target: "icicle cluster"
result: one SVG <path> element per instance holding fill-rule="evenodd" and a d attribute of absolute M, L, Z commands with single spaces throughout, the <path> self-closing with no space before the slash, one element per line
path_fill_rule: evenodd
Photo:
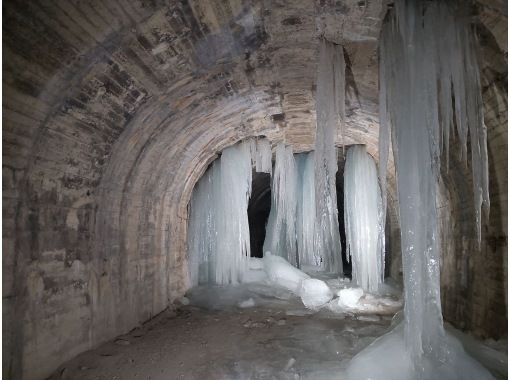
<path fill-rule="evenodd" d="M 299 259 L 297 255 L 296 242 L 297 183 L 297 172 L 292 147 L 280 142 L 276 149 L 276 158 L 273 178 L 272 181 L 272 203 L 266 231 L 266 237 L 263 248 L 264 252 L 270 251 L 273 255 L 277 255 L 286 258 L 288 262 L 295 266 L 299 267 Z"/>
<path fill-rule="evenodd" d="M 271 172 L 271 152 L 269 141 L 263 139 L 256 142 L 252 140 L 246 141 L 225 149 L 222 153 L 221 158 L 215 161 L 198 182 L 193 190 L 188 228 L 189 278 L 191 287 L 203 283 L 226 284 L 234 284 L 242 281 L 250 255 L 250 238 L 247 211 L 252 182 L 252 164 L 261 170 Z"/>
<path fill-rule="evenodd" d="M 376 293 L 384 279 L 384 227 L 381 195 L 375 162 L 372 157 L 368 154 L 364 145 L 356 145 L 348 148 L 344 171 L 344 213 L 347 251 L 352 257 L 352 280 L 367 292 Z"/>
<path fill-rule="evenodd" d="M 323 256 L 331 260 L 323 264 L 329 271 L 342 273 L 341 248 L 338 221 L 338 215 L 336 191 L 337 154 L 335 144 L 338 125 L 342 126 L 345 112 L 345 65 L 342 47 L 321 39 L 319 57 L 316 101 L 317 127 L 315 149 L 315 188 L 318 241 L 316 246 L 319 251 L 324 252 Z"/>
<path fill-rule="evenodd" d="M 264 243 L 264 252 L 269 251 L 276 255 L 284 257 L 293 265 L 299 268 L 303 266 L 313 266 L 317 270 L 328 271 L 332 270 L 325 265 L 336 260 L 329 256 L 338 252 L 319 250 L 317 244 L 319 240 L 319 225 L 316 215 L 314 152 L 292 155 L 292 148 L 281 144 L 277 147 L 274 176 L 272 186 L 272 203 L 266 231 L 266 239 Z"/>
<path fill-rule="evenodd" d="M 315 245 L 318 240 L 316 228 L 315 182 L 315 167 L 314 152 L 309 152 L 296 155 L 296 161 L 298 173 L 298 202 L 296 227 L 297 235 L 297 244 L 300 262 L 301 265 L 315 266 L 319 269 L 323 269 L 323 263 L 332 261 L 321 256 L 327 252 L 319 252 Z"/>
<path fill-rule="evenodd" d="M 451 130 L 456 124 L 463 160 L 467 158 L 467 143 L 469 135 L 478 235 L 480 240 L 481 208 L 483 203 L 487 212 L 489 207 L 486 132 L 483 117 L 479 70 L 475 56 L 474 37 L 465 5 L 459 1 L 403 1 L 396 1 L 391 19 L 383 27 L 380 49 L 380 126 L 381 181 L 384 189 L 390 134 L 390 129 L 396 168 L 401 224 L 405 298 L 405 330 L 406 342 L 418 370 L 422 369 L 424 356 L 443 362 L 447 350 L 444 343 L 440 297 L 438 232 L 435 200 L 440 170 L 440 155 L 444 151 L 447 156 Z"/>
<path fill-rule="evenodd" d="M 255 158 L 255 166 L 256 172 L 272 173 L 272 158 L 271 145 L 268 139 L 263 138 L 256 140 L 255 145 L 256 143 L 254 156 Z"/>

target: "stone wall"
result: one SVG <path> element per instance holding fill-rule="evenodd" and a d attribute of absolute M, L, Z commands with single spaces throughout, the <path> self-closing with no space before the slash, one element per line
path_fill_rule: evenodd
<path fill-rule="evenodd" d="M 45 379 L 59 364 L 81 352 L 130 329 L 163 310 L 186 290 L 186 241 L 187 207 L 193 186 L 220 150 L 246 137 L 264 135 L 274 142 L 285 140 L 298 151 L 309 150 L 314 141 L 315 125 L 314 101 L 317 43 L 319 34 L 344 45 L 349 61 L 347 67 L 348 98 L 346 135 L 338 136 L 337 144 L 366 143 L 369 152 L 377 159 L 377 39 L 387 2 L 328 2 L 286 1 L 278 2 L 254 1 L 249 3 L 223 0 L 135 1 L 42 1 L 7 1 L 4 7 L 3 138 L 3 373 L 6 379 Z M 506 169 L 499 149 L 490 169 L 495 171 L 501 200 L 491 208 L 495 215 L 506 215 L 506 179 L 502 174 Z M 398 236 L 398 220 L 394 205 L 391 216 L 392 235 Z M 395 183 L 391 168 L 389 182 L 391 200 L 395 198 Z M 503 93 L 486 90 L 486 99 L 493 92 L 499 100 Z M 501 280 L 498 273 L 493 282 L 495 289 Z M 500 146 L 497 132 L 492 147 Z M 502 103 L 506 119 L 506 91 Z M 454 305 L 462 298 L 450 297 Z M 498 229 L 489 236 L 502 236 Z"/>

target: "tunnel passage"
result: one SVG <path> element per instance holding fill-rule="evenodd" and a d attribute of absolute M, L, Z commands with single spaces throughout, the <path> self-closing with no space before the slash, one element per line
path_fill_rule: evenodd
<path fill-rule="evenodd" d="M 8 1 L 5 10 L 4 28 L 3 193 L 3 259 L 4 375 L 37 380 L 49 375 L 63 360 L 131 329 L 168 307 L 186 291 L 186 239 L 187 207 L 194 184 L 221 150 L 244 138 L 265 135 L 273 142 L 285 139 L 298 151 L 310 150 L 315 137 L 316 7 L 303 7 L 301 2 L 283 1 L 266 7 L 222 1 L 136 2 Z M 502 337 L 507 329 L 507 61 L 507 14 L 488 0 L 477 0 L 482 44 L 485 120 L 488 129 L 491 203 L 490 224 L 480 249 L 471 234 L 471 221 L 463 211 L 471 207 L 472 199 L 456 192 L 470 186 L 459 179 L 450 193 L 455 210 L 445 201 L 440 214 L 456 239 L 444 247 L 442 291 L 446 321 L 460 322 L 480 336 Z M 345 132 L 338 144 L 364 144 L 378 161 L 377 50 L 380 27 L 386 9 L 385 2 L 368 2 L 361 13 L 355 2 L 343 12 L 331 7 L 326 37 L 345 44 L 359 98 L 348 99 Z M 392 161 L 390 165 L 388 224 L 391 228 L 391 265 L 386 266 L 396 280 L 402 277 L 398 217 L 394 204 L 396 192 Z M 473 257 L 468 268 L 468 289 L 463 286 L 459 266 L 468 254 Z M 218 49 L 205 60 L 195 59 L 197 53 L 202 57 L 226 40 L 225 49 Z M 240 35 L 240 23 L 248 26 Z"/>
<path fill-rule="evenodd" d="M 252 192 L 248 207 L 248 215 L 250 234 L 250 238 L 251 256 L 260 258 L 263 257 L 263 246 L 266 234 L 266 227 L 271 207 L 271 177 L 269 173 L 260 173 L 254 171 L 252 179 Z"/>
<path fill-rule="evenodd" d="M 338 170 L 336 176 L 336 187 L 337 199 L 338 217 L 338 221 L 342 251 L 342 255 L 343 269 L 344 275 L 351 278 L 351 274 L 352 268 L 351 262 L 347 256 L 346 235 L 345 231 L 344 210 L 344 192 L 343 175 L 345 163 L 345 157 L 340 154 L 338 162 Z"/>

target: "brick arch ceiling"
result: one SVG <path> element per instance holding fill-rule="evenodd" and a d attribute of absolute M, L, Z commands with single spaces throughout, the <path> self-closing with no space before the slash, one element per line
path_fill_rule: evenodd
<path fill-rule="evenodd" d="M 343 45 L 349 59 L 347 65 L 348 115 L 345 142 L 338 138 L 337 144 L 365 143 L 377 159 L 377 39 L 388 2 L 228 1 L 38 1 L 26 2 L 8 1 L 4 3 L 3 64 L 3 106 L 4 246 L 10 254 L 4 256 L 4 301 L 6 320 L 15 321 L 7 342 L 10 373 L 24 372 L 25 379 L 42 372 L 49 373 L 57 363 L 105 339 L 125 331 L 163 309 L 184 288 L 186 207 L 193 185 L 219 150 L 248 136 L 265 135 L 275 142 L 284 140 L 300 152 L 312 148 L 315 125 L 314 100 L 318 37 L 322 35 Z M 66 324 L 75 334 L 69 335 L 61 326 Z"/>

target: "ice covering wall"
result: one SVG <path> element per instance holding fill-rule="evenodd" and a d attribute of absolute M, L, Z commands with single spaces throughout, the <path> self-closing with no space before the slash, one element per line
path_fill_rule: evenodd
<path fill-rule="evenodd" d="M 355 145 L 348 148 L 344 171 L 344 213 L 347 253 L 352 256 L 352 279 L 367 292 L 375 293 L 384 279 L 384 226 L 381 194 L 375 162 L 372 157 L 368 154 L 364 145 Z"/>
<path fill-rule="evenodd" d="M 263 139 L 258 141 L 249 140 L 224 149 L 220 159 L 215 161 L 198 182 L 193 191 L 188 229 L 189 275 L 190 285 L 194 286 L 200 283 L 229 284 L 234 284 L 242 281 L 247 265 L 247 260 L 250 256 L 250 240 L 247 210 L 251 190 L 253 165 L 260 170 L 271 172 L 271 150 L 269 141 Z"/>
<path fill-rule="evenodd" d="M 405 298 L 405 339 L 412 356 L 415 368 L 421 372 L 426 371 L 425 361 L 448 363 L 452 356 L 443 330 L 439 286 L 439 252 L 436 204 L 440 159 L 443 150 L 447 153 L 452 126 L 456 124 L 462 159 L 467 160 L 467 141 L 469 136 L 478 236 L 480 240 L 481 207 L 489 208 L 487 164 L 486 131 L 483 119 L 479 71 L 475 55 L 473 30 L 469 24 L 469 13 L 460 2 L 431 2 L 397 1 L 390 19 L 383 27 L 380 49 L 380 126 L 381 179 L 385 176 L 390 134 L 390 127 L 396 168 L 401 224 Z"/>
<path fill-rule="evenodd" d="M 317 124 L 315 147 L 315 189 L 316 211 L 318 226 L 318 233 L 317 248 L 327 260 L 323 263 L 327 270 L 342 273 L 341 247 L 338 223 L 338 214 L 336 193 L 337 154 L 335 144 L 338 125 L 342 128 L 345 111 L 345 65 L 342 47 L 322 39 L 320 43 L 316 100 Z"/>
<path fill-rule="evenodd" d="M 274 255 L 282 256 L 288 260 L 294 266 L 299 267 L 299 259 L 297 255 L 296 228 L 297 198 L 297 172 L 292 147 L 280 142 L 276 149 L 276 158 L 273 178 L 272 179 L 272 198 L 271 209 L 266 230 L 266 238 L 264 244 L 264 253 L 269 251 Z"/>

